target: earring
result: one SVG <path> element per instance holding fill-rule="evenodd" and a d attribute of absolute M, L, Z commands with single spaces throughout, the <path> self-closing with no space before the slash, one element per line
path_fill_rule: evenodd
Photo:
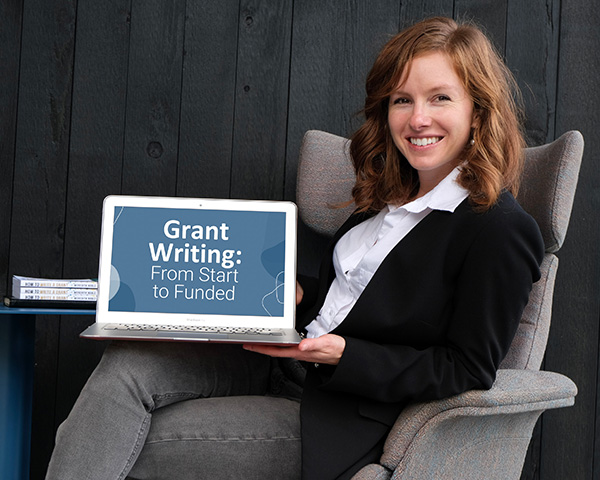
<path fill-rule="evenodd" d="M 475 141 L 474 138 L 471 138 L 470 142 L 469 142 L 471 146 L 474 146 L 475 145 Z"/>

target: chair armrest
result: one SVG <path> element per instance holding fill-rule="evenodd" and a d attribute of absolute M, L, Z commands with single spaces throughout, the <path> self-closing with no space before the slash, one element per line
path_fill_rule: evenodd
<path fill-rule="evenodd" d="M 557 373 L 543 371 L 521 370 L 499 370 L 492 388 L 488 390 L 472 390 L 446 399 L 411 405 L 402 412 L 392 429 L 386 441 L 381 461 L 382 465 L 393 471 L 404 456 L 414 438 L 422 434 L 423 428 L 430 428 L 433 423 L 460 416 L 465 417 L 515 414 L 525 412 L 541 412 L 547 409 L 564 407 L 573 405 L 577 389 L 575 385 L 569 378 Z"/>

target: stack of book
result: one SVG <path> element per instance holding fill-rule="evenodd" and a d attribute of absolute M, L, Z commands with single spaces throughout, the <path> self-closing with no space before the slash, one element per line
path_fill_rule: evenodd
<path fill-rule="evenodd" d="M 24 306 L 30 307 L 41 306 L 54 306 L 84 308 L 93 307 L 97 298 L 97 280 L 93 279 L 58 279 L 36 278 L 20 276 L 14 275 L 12 281 L 12 296 L 5 298 L 4 305 L 17 307 Z"/>

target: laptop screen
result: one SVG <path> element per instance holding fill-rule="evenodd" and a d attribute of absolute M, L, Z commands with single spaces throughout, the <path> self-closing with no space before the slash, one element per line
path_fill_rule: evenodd
<path fill-rule="evenodd" d="M 186 199 L 178 207 L 178 199 L 166 199 L 163 206 L 156 198 L 149 200 L 149 206 L 135 200 L 133 206 L 130 197 L 112 197 L 112 201 L 105 203 L 104 215 L 112 221 L 110 238 L 103 237 L 102 254 L 100 274 L 101 294 L 105 294 L 108 312 L 130 312 L 158 314 L 174 313 L 209 318 L 217 316 L 282 317 L 294 309 L 285 303 L 295 301 L 289 296 L 290 285 L 295 286 L 295 231 L 293 239 L 288 238 L 291 211 L 295 225 L 295 207 L 290 211 L 290 202 L 219 201 Z M 110 286 L 108 294 L 102 290 L 109 267 Z M 107 266 L 107 254 L 110 259 L 110 267 Z"/>

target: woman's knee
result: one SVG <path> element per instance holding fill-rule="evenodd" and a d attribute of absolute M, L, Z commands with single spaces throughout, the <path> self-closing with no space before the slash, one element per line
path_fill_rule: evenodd
<path fill-rule="evenodd" d="M 104 353 L 101 360 L 87 383 L 94 385 L 98 388 L 106 388 L 109 384 L 111 389 L 118 389 L 120 384 L 129 389 L 136 386 L 145 390 L 145 386 L 160 380 L 161 370 L 165 370 L 163 349 L 160 344 L 147 342 L 126 342 L 120 341 L 109 344 Z"/>

